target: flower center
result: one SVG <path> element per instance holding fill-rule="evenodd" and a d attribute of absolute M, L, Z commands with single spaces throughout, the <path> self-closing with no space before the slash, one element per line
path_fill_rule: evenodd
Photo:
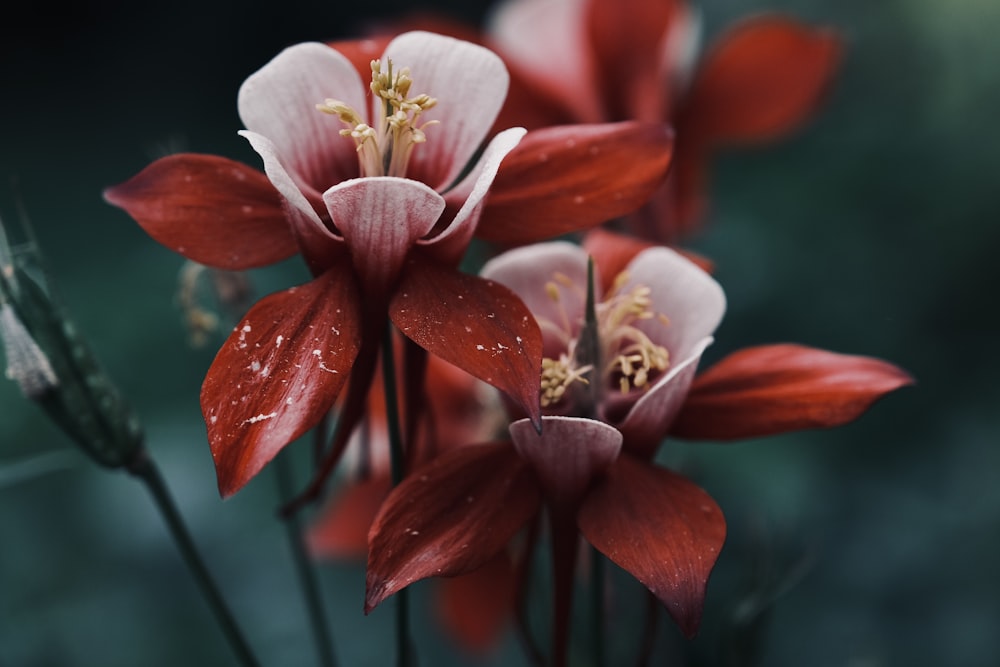
<path fill-rule="evenodd" d="M 404 176 L 414 147 L 427 140 L 423 128 L 438 122 L 434 120 L 418 124 L 419 115 L 436 105 L 437 100 L 425 94 L 408 97 L 412 81 L 409 68 L 405 67 L 394 73 L 392 60 L 387 60 L 387 69 L 383 73 L 380 60 L 371 60 L 372 78 L 370 88 L 374 97 L 376 113 L 375 126 L 370 126 L 356 110 L 339 100 L 329 98 L 316 106 L 319 111 L 337 116 L 346 126 L 339 135 L 351 138 L 356 144 L 361 176 Z"/>
<path fill-rule="evenodd" d="M 638 389 L 647 389 L 658 374 L 669 367 L 669 354 L 666 348 L 655 343 L 638 323 L 655 319 L 662 326 L 670 325 L 666 316 L 653 310 L 649 286 L 634 285 L 626 291 L 625 287 L 630 279 L 625 271 L 617 276 L 609 293 L 594 306 L 598 345 L 597 358 L 581 358 L 585 346 L 579 344 L 584 327 L 575 327 L 567 315 L 563 302 L 562 290 L 581 291 L 565 275 L 556 273 L 546 287 L 547 294 L 559 307 L 559 322 L 547 320 L 538 322 L 544 331 L 559 332 L 564 337 L 565 349 L 557 359 L 544 358 L 542 363 L 541 400 L 542 407 L 552 407 L 562 402 L 572 386 L 577 383 L 590 385 L 588 376 L 596 366 L 601 369 L 600 386 L 616 386 L 623 395 Z M 581 333 L 572 338 L 567 332 L 581 328 Z"/>

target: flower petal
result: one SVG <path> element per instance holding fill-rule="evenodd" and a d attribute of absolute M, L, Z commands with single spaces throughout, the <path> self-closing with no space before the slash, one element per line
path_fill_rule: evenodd
<path fill-rule="evenodd" d="M 205 379 L 200 396 L 222 497 L 228 497 L 240 489 L 268 463 L 282 448 L 317 423 L 330 408 L 349 375 L 360 345 L 359 310 L 356 287 L 349 268 L 335 268 L 306 284 L 265 297 L 250 310 L 220 349 Z"/>
<path fill-rule="evenodd" d="M 427 128 L 427 142 L 414 150 L 407 175 L 442 191 L 452 184 L 467 165 L 487 135 L 503 103 L 509 83 L 507 70 L 499 56 L 481 46 L 442 35 L 419 31 L 399 35 L 386 48 L 385 57 L 393 62 L 394 67 L 409 67 L 414 83 L 413 94 L 425 93 L 437 99 L 437 104 L 420 116 L 420 122 L 439 121 L 440 126 Z"/>
<path fill-rule="evenodd" d="M 320 43 L 303 43 L 286 48 L 263 67 L 245 80 L 238 94 L 239 115 L 248 131 L 265 136 L 274 144 L 286 167 L 319 191 L 341 181 L 358 175 L 358 162 L 353 142 L 338 135 L 344 124 L 337 118 L 315 108 L 329 97 L 339 100 L 367 117 L 367 89 L 350 61 L 332 48 Z"/>
<path fill-rule="evenodd" d="M 529 87 L 541 90 L 546 99 L 571 101 L 568 107 L 575 115 L 566 122 L 596 122 L 605 116 L 596 90 L 590 46 L 586 39 L 585 18 L 586 3 L 576 0 L 508 0 L 498 5 L 489 20 L 488 31 L 511 69 L 525 79 Z M 530 105 L 533 100 L 523 100 Z"/>
<path fill-rule="evenodd" d="M 290 170 L 283 161 L 275 144 L 268 138 L 260 134 L 245 130 L 237 133 L 246 139 L 260 156 L 266 173 L 273 186 L 295 210 L 300 215 L 292 219 L 305 218 L 315 226 L 327 231 L 310 199 L 318 199 L 318 191 L 306 182 L 301 180 L 294 171 Z"/>
<path fill-rule="evenodd" d="M 684 129 L 712 142 L 742 142 L 764 140 L 778 136 L 807 119 L 822 99 L 839 64 L 842 49 L 840 37 L 831 30 L 813 28 L 779 15 L 765 15 L 744 21 L 730 30 L 705 57 L 693 83 L 685 115 L 679 123 Z"/>
<path fill-rule="evenodd" d="M 582 245 L 587 254 L 593 258 L 602 280 L 600 290 L 605 293 L 611 286 L 614 280 L 641 251 L 660 245 L 633 236 L 621 234 L 599 227 L 588 232 L 583 239 Z M 672 248 L 707 273 L 711 273 L 714 268 L 714 263 L 702 255 L 680 248 Z"/>
<path fill-rule="evenodd" d="M 462 273 L 416 256 L 408 262 L 389 308 L 390 317 L 403 334 L 428 351 L 506 393 L 536 424 L 540 424 L 540 379 L 542 352 L 541 334 L 532 314 L 510 290 L 498 283 Z"/>
<path fill-rule="evenodd" d="M 389 177 L 367 177 L 346 181 L 327 190 L 323 197 L 333 222 L 342 234 L 351 250 L 352 259 L 366 291 L 382 295 L 397 276 L 407 255 L 417 240 L 432 229 L 445 207 L 444 199 L 435 191 L 422 183 L 408 179 Z"/>
<path fill-rule="evenodd" d="M 442 232 L 420 242 L 431 246 L 427 251 L 432 253 L 442 262 L 458 265 L 466 250 L 478 225 L 484 200 L 495 178 L 502 161 L 516 146 L 525 134 L 525 130 L 518 128 L 511 128 L 501 132 L 491 140 L 478 162 L 460 183 L 445 193 L 445 199 L 448 209 L 458 209 Z"/>
<path fill-rule="evenodd" d="M 386 598 L 417 580 L 432 576 L 453 576 L 473 571 L 487 563 L 540 508 L 540 493 L 531 471 L 506 442 L 457 448 L 443 453 L 427 465 L 414 470 L 387 498 L 369 533 L 369 550 L 365 612 L 369 612 Z"/>
<path fill-rule="evenodd" d="M 165 246 L 194 261 L 220 269 L 241 270 L 272 264 L 295 254 L 297 246 L 282 209 L 281 198 L 262 173 L 235 161 L 211 155 L 177 154 L 155 161 L 125 183 L 107 189 L 104 193 L 105 201 L 126 210 L 150 236 Z"/>
<path fill-rule="evenodd" d="M 391 488 L 391 481 L 387 474 L 349 483 L 332 498 L 316 521 L 311 525 L 306 536 L 309 552 L 315 558 L 328 558 L 335 559 L 354 558 L 363 559 L 367 553 L 367 534 L 379 509 Z"/>
<path fill-rule="evenodd" d="M 701 618 L 707 581 L 725 540 L 726 528 L 722 512 L 710 496 L 688 480 L 665 469 L 622 456 L 611 467 L 604 479 L 589 492 L 578 515 L 578 526 L 584 537 L 596 548 L 648 588 L 664 605 L 685 634 L 690 637 L 696 634 Z"/>
<path fill-rule="evenodd" d="M 529 132 L 503 162 L 487 198 L 476 235 L 489 241 L 507 244 L 524 244 L 595 226 L 635 210 L 648 199 L 662 181 L 670 164 L 673 142 L 671 130 L 666 125 L 627 122 L 610 124 L 559 126 Z"/>
<path fill-rule="evenodd" d="M 545 416 L 542 420 L 542 429 L 539 434 L 528 420 L 520 420 L 510 424 L 509 429 L 515 448 L 520 456 L 532 465 L 550 502 L 561 508 L 574 509 L 594 480 L 604 473 L 612 462 L 617 458 L 622 446 L 622 434 L 610 425 L 595 420 L 571 417 Z"/>
<path fill-rule="evenodd" d="M 810 428 L 837 426 L 855 420 L 873 403 L 888 392 L 913 383 L 913 378 L 894 365 L 870 357 L 846 355 L 792 344 L 777 344 L 744 349 L 730 355 L 707 370 L 695 380 L 687 400 L 670 433 L 685 438 L 724 440 L 755 437 Z"/>

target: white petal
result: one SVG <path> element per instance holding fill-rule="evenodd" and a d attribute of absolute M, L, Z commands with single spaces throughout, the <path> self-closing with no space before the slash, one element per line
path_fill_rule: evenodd
<path fill-rule="evenodd" d="M 302 188 L 310 187 L 304 183 L 297 182 L 293 172 L 289 171 L 283 163 L 274 144 L 269 138 L 253 132 L 243 130 L 238 133 L 248 140 L 253 148 L 262 158 L 265 172 L 271 182 L 288 203 L 297 210 L 300 214 L 326 231 L 326 227 L 311 205 Z"/>
<path fill-rule="evenodd" d="M 421 121 L 438 120 L 440 124 L 426 128 L 427 141 L 414 150 L 407 176 L 426 182 L 440 192 L 450 186 L 466 166 L 485 138 L 502 106 L 507 93 L 509 78 L 506 68 L 498 56 L 484 47 L 445 36 L 417 31 L 401 34 L 387 46 L 385 58 L 392 60 L 394 69 L 409 66 L 413 82 L 410 95 L 426 94 L 439 100 L 437 105 L 421 115 Z"/>

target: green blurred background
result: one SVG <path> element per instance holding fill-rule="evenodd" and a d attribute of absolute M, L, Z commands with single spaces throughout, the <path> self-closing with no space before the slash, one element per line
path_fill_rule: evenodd
<path fill-rule="evenodd" d="M 708 40 L 736 17 L 769 8 L 840 28 L 849 43 L 843 71 L 822 114 L 791 138 L 759 149 L 727 153 L 715 162 L 712 225 L 689 245 L 714 259 L 731 305 L 707 361 L 749 344 L 789 341 L 890 359 L 914 373 L 919 384 L 892 395 L 851 426 L 730 445 L 673 444 L 664 455 L 714 494 L 730 520 L 730 537 L 711 585 L 703 634 L 683 651 L 689 664 L 782 666 L 995 665 L 1000 658 L 1000 365 L 997 360 L 1000 228 L 996 200 L 1000 146 L 1000 4 L 990 0 L 774 1 L 705 0 L 702 4 Z M 101 189 L 126 179 L 157 157 L 185 149 L 259 162 L 239 136 L 235 94 L 242 80 L 283 47 L 296 41 L 345 37 L 376 10 L 290 0 L 269 7 L 232 1 L 117 2 L 20 6 L 0 27 L 0 212 L 8 229 L 20 219 L 19 200 L 33 224 L 59 295 L 143 420 L 149 442 L 210 564 L 264 665 L 315 664 L 282 527 L 275 519 L 276 483 L 265 473 L 226 503 L 219 500 L 198 404 L 198 389 L 218 344 L 191 349 L 174 298 L 181 259 L 150 240 L 125 214 L 102 203 Z M 123 474 L 110 474 L 93 466 L 7 381 L 0 391 L 0 666 L 236 665 L 141 486 Z M 363 578 L 359 565 L 324 567 L 334 634 L 343 665 L 389 665 L 391 612 L 361 615 Z M 496 657 L 479 659 L 444 646 L 434 623 L 418 614 L 420 664 L 520 665 L 517 643 L 509 639 Z M 305 278 L 303 267 L 293 261 L 254 276 L 262 293 Z M 722 656 L 722 638 L 742 626 L 757 650 Z M 466 3 L 451 12 L 474 23 L 485 15 L 487 4 Z M 664 622 L 658 656 L 681 643 Z M 413 8 L 411 3 L 380 2 L 381 17 Z M 631 627 L 613 642 L 625 651 L 637 632 Z"/>

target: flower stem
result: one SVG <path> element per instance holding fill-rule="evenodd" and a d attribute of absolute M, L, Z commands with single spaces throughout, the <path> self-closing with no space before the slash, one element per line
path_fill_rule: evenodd
<path fill-rule="evenodd" d="M 591 581 L 592 607 L 592 621 L 593 663 L 594 667 L 604 667 L 606 663 L 605 632 L 604 597 L 605 583 L 605 565 L 603 555 L 595 548 L 591 548 Z"/>
<path fill-rule="evenodd" d="M 385 397 L 387 425 L 391 460 L 391 474 L 393 486 L 399 485 L 405 474 L 405 455 L 402 439 L 397 396 L 397 385 L 392 325 L 387 323 L 383 340 L 382 355 L 383 383 Z M 397 666 L 402 667 L 410 667 L 413 663 L 412 644 L 410 636 L 409 617 L 409 602 L 408 589 L 404 588 L 396 594 L 396 626 Z"/>
<path fill-rule="evenodd" d="M 128 467 L 131 474 L 142 481 L 152 496 L 158 509 L 167 525 L 173 539 L 203 595 L 216 618 L 217 622 L 243 667 L 257 667 L 258 663 L 237 625 L 234 618 L 200 555 L 159 470 L 145 449 L 140 449 L 134 460 Z"/>
<path fill-rule="evenodd" d="M 301 522 L 297 513 L 283 517 L 287 536 L 292 552 L 300 587 L 305 600 L 316 648 L 322 667 L 336 667 L 337 662 L 335 656 L 332 637 L 320 594 L 315 569 L 306 551 L 303 541 Z M 278 456 L 274 462 L 279 491 L 283 503 L 294 497 L 293 472 L 290 457 L 291 452 L 285 451 Z"/>

